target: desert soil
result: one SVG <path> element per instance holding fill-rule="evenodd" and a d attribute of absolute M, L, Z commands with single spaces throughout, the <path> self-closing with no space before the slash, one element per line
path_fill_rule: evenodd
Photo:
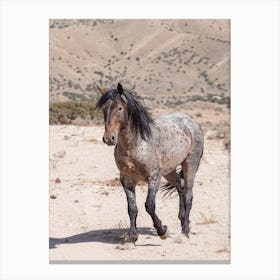
<path fill-rule="evenodd" d="M 178 217 L 178 199 L 176 195 L 163 199 L 161 193 L 157 194 L 156 207 L 158 215 L 169 228 L 170 235 L 166 240 L 162 240 L 156 235 L 150 216 L 146 213 L 144 205 L 147 189 L 146 185 L 139 185 L 136 190 L 138 210 L 137 224 L 139 236 L 135 246 L 128 246 L 122 243 L 123 237 L 129 226 L 126 197 L 118 179 L 119 173 L 114 161 L 113 152 L 113 147 L 109 147 L 102 143 L 103 126 L 50 126 L 50 218 L 49 222 L 50 238 L 50 245 L 49 254 L 51 262 L 60 261 L 128 261 L 219 261 L 230 260 L 230 193 L 229 170 L 229 151 L 225 149 L 223 140 L 206 138 L 204 153 L 195 182 L 193 205 L 191 212 L 191 231 L 189 240 L 180 234 L 180 223 Z"/>

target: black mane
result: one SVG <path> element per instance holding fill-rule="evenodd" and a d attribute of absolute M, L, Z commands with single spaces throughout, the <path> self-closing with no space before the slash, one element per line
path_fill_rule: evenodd
<path fill-rule="evenodd" d="M 151 126 L 154 122 L 150 114 L 146 108 L 140 103 L 141 99 L 136 93 L 126 89 L 125 88 L 123 94 L 127 102 L 127 107 L 129 123 L 133 131 L 136 135 L 140 134 L 140 135 L 143 140 L 147 140 L 151 135 Z M 101 97 L 97 103 L 95 108 L 99 109 L 110 99 L 114 100 L 118 100 L 124 102 L 119 93 L 116 89 L 112 89 L 105 92 Z"/>

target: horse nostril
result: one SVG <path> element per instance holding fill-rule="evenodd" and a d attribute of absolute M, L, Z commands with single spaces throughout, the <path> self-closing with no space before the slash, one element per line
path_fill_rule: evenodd
<path fill-rule="evenodd" d="M 106 143 L 105 140 L 104 136 L 102 139 L 104 143 Z"/>
<path fill-rule="evenodd" d="M 112 142 L 113 140 L 114 142 L 115 138 L 112 134 L 111 139 Z"/>

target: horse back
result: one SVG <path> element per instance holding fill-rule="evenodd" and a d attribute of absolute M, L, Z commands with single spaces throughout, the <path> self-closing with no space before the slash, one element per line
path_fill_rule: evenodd
<path fill-rule="evenodd" d="M 155 120 L 160 130 L 160 150 L 163 173 L 166 174 L 174 169 L 174 166 L 177 166 L 183 162 L 186 158 L 188 154 L 192 152 L 193 149 L 198 149 L 197 144 L 201 142 L 203 145 L 203 134 L 201 129 L 199 125 L 190 117 L 185 114 L 175 113 L 171 113 L 160 116 Z"/>

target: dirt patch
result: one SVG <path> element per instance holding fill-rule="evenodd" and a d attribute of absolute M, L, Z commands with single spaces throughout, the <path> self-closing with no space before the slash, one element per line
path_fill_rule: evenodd
<path fill-rule="evenodd" d="M 148 189 L 144 183 L 137 186 L 136 193 L 138 210 L 137 227 L 139 238 L 135 246 L 130 246 L 123 245 L 123 238 L 129 228 L 129 221 L 125 194 L 119 182 L 119 172 L 115 164 L 113 156 L 113 147 L 108 147 L 101 142 L 104 127 L 97 126 L 89 127 L 67 126 L 50 126 L 50 260 L 77 261 L 87 261 L 114 260 L 118 261 L 139 260 L 167 260 L 171 261 L 182 260 L 205 260 L 229 260 L 230 256 L 229 173 L 229 152 L 225 148 L 222 139 L 206 139 L 204 153 L 195 183 L 193 205 L 190 217 L 191 221 L 191 230 L 189 239 L 181 235 L 180 223 L 178 217 L 178 195 L 162 200 L 160 193 L 157 197 L 156 206 L 158 215 L 169 228 L 170 236 L 165 240 L 161 240 L 154 230 L 150 216 L 146 213 L 144 205 Z M 56 183 L 56 178 L 60 178 L 60 183 Z"/>

